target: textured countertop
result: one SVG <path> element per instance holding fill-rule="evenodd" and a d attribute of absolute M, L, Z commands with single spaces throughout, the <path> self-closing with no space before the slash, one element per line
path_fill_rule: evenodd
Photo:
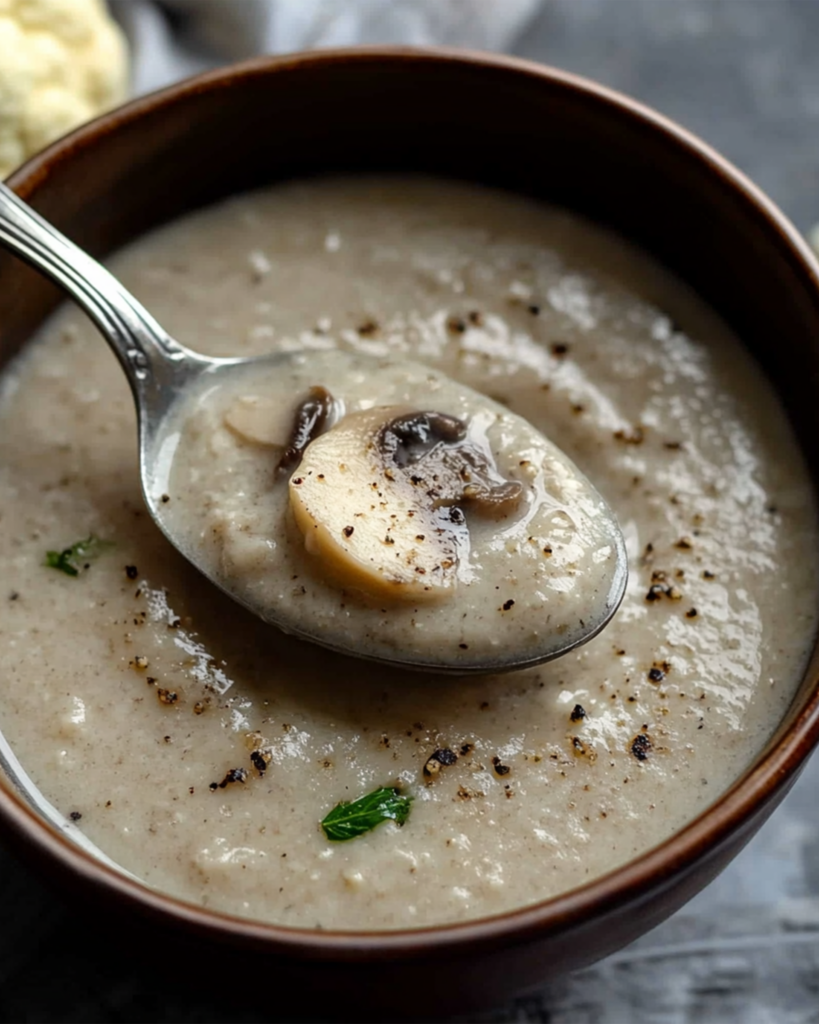
<path fill-rule="evenodd" d="M 739 165 L 806 231 L 819 219 L 819 0 L 547 0 L 514 49 L 516 53 L 593 77 L 643 100 L 695 131 Z M 768 1024 L 806 1024 L 819 1021 L 819 761 L 813 759 L 783 806 L 726 872 L 690 904 L 644 939 L 588 970 L 482 1016 L 482 1021 L 547 1021 L 551 1024 Z M 113 935 L 95 919 L 63 905 L 21 864 L 0 849 L 0 1021 L 120 1022 L 246 1022 L 311 1020 L 308 993 L 285 993 L 269 979 L 237 977 L 231 997 L 212 992 L 206 964 L 200 977 L 181 976 L 173 968 L 173 952 L 158 935 L 155 949 L 136 953 L 126 935 Z"/>

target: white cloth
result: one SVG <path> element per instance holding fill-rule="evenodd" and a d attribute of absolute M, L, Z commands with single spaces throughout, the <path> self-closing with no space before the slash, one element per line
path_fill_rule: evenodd
<path fill-rule="evenodd" d="M 137 95 L 166 85 L 190 74 L 224 63 L 260 54 L 359 44 L 388 43 L 416 45 L 450 45 L 489 50 L 509 50 L 536 12 L 543 0 L 111 0 L 111 9 L 127 33 L 132 49 L 132 91 Z"/>

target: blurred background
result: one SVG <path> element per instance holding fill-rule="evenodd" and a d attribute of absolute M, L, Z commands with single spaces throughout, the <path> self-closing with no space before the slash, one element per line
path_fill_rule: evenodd
<path fill-rule="evenodd" d="M 588 76 L 642 100 L 702 136 L 749 175 L 819 247 L 819 0 L 164 0 L 111 0 L 112 25 L 100 0 L 0 0 L 0 178 L 42 145 L 100 109 L 212 66 L 260 53 L 359 43 L 445 44 L 509 52 Z M 638 943 L 587 970 L 480 1016 L 486 1022 L 532 1021 L 569 1024 L 817 1024 L 819 1015 L 819 763 L 815 758 L 781 808 L 727 871 L 687 907 Z M 274 979 L 237 979 L 229 997 L 207 985 L 207 964 L 199 978 L 178 975 L 160 936 L 151 950 L 64 905 L 0 847 L 0 1020 L 56 1022 L 275 1022 L 312 1020 L 308 993 L 286 992 Z M 34 55 L 23 52 L 18 38 L 21 15 L 64 42 Z M 339 1020 L 356 1020 L 353 1006 L 339 1008 Z"/>

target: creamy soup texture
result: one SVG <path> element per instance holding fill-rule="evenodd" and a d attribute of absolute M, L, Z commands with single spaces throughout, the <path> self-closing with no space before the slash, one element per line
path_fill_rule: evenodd
<path fill-rule="evenodd" d="M 456 668 L 515 658 L 519 662 L 540 660 L 551 642 L 568 646 L 584 638 L 587 623 L 604 623 L 620 598 L 618 526 L 606 504 L 559 449 L 509 410 L 424 365 L 401 359 L 381 359 L 335 350 L 309 352 L 266 368 L 255 365 L 225 383 L 209 378 L 181 401 L 167 437 L 177 446 L 161 512 L 171 530 L 229 590 L 262 615 L 275 614 L 285 628 L 306 630 L 342 650 Z M 323 392 L 337 419 L 285 472 L 280 464 L 299 410 L 323 381 L 332 385 Z M 389 424 L 418 424 L 418 411 L 428 409 L 440 420 L 463 438 L 429 444 L 426 453 L 402 466 L 415 453 L 403 444 L 399 461 L 382 452 Z M 472 486 L 479 493 L 476 499 L 450 500 Z"/>
<path fill-rule="evenodd" d="M 123 372 L 93 329 L 76 310 L 61 310 L 5 375 L 0 410 L 0 689 L 0 723 L 19 760 L 66 823 L 147 884 L 217 910 L 307 928 L 390 929 L 462 920 L 505 911 L 573 888 L 649 850 L 707 807 L 751 762 L 788 707 L 815 630 L 817 518 L 808 479 L 782 411 L 760 374 L 722 323 L 687 290 L 626 245 L 571 215 L 513 196 L 455 183 L 407 178 L 308 181 L 236 198 L 163 228 L 112 259 L 111 267 L 174 336 L 207 354 L 240 355 L 300 349 L 413 360 L 481 392 L 531 423 L 574 460 L 617 513 L 630 553 L 629 591 L 612 623 L 591 642 L 556 662 L 509 675 L 465 678 L 402 673 L 330 653 L 273 631 L 209 585 L 166 542 L 143 508 L 137 475 L 135 420 Z M 330 843 L 318 824 L 333 807 L 384 786 L 414 797 L 404 826 L 388 821 L 349 843 Z M 46 556 L 90 535 L 107 543 L 75 558 L 76 577 L 43 564 Z M 438 750 L 438 769 L 423 771 Z"/>

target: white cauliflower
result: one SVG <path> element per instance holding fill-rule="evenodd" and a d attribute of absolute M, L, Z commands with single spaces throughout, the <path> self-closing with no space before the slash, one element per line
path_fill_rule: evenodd
<path fill-rule="evenodd" d="M 127 87 L 127 61 L 125 40 L 106 10 L 103 0 L 0 0 L 0 179 L 4 178 L 28 157 L 64 133 L 124 99 Z"/>

